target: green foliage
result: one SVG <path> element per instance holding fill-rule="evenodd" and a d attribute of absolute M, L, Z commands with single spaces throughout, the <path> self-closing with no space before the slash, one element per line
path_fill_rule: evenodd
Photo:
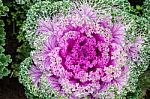
<path fill-rule="evenodd" d="M 23 22 L 26 18 L 26 13 L 30 6 L 34 4 L 36 2 L 41 0 L 37 0 L 31 1 L 29 2 L 24 4 L 18 3 L 17 0 L 15 1 L 16 0 L 11 0 L 13 1 L 4 1 L 4 4 L 8 6 L 10 9 L 9 13 L 8 11 L 7 21 L 7 25 L 11 25 L 13 26 L 12 35 L 13 35 L 17 38 L 19 42 L 17 43 L 20 43 L 17 49 L 16 48 L 16 53 L 17 53 L 15 57 L 15 59 L 13 59 L 13 62 L 11 66 L 12 70 L 12 76 L 16 77 L 16 75 L 17 77 L 20 70 L 19 66 L 22 61 L 29 56 L 30 50 L 30 48 L 27 41 L 25 40 L 24 35 L 23 33 L 19 31 L 23 23 Z M 18 0 L 18 1 L 22 1 L 20 0 Z"/>
<path fill-rule="evenodd" d="M 14 1 L 16 0 L 11 0 L 13 1 L 4 1 L 4 4 L 8 6 L 10 10 L 8 13 L 6 21 L 8 23 L 6 23 L 8 27 L 12 26 L 14 28 L 10 31 L 7 32 L 12 32 L 7 34 L 11 35 L 10 34 L 17 38 L 17 37 L 19 34 L 19 30 L 23 22 L 26 18 L 25 13 L 26 15 L 26 11 L 30 8 L 26 6 L 18 6 L 16 2 Z M 29 46 L 27 46 L 28 44 L 27 42 L 23 42 L 25 41 L 23 36 L 22 35 L 19 39 L 19 43 L 21 43 L 17 45 L 21 45 L 16 49 L 15 59 L 12 59 L 11 70 L 12 68 L 11 76 L 15 76 L 14 77 L 18 76 L 19 70 L 20 70 L 19 66 L 20 62 L 24 60 L 25 58 L 29 56 L 28 51 L 29 50 L 30 50 Z M 13 50 L 15 50 L 14 48 Z"/>
<path fill-rule="evenodd" d="M 15 77 L 19 76 L 20 67 L 19 66 L 22 61 L 29 56 L 30 56 L 30 53 L 31 49 L 28 43 L 29 42 L 24 42 L 22 45 L 17 48 L 17 53 L 18 53 L 15 57 L 16 60 L 15 61 L 12 65 L 11 67 L 12 69 L 12 76 Z"/>
<path fill-rule="evenodd" d="M 150 72 L 148 69 L 145 73 L 144 71 L 146 70 L 146 65 L 149 69 L 150 67 L 150 16 L 149 18 L 150 14 L 150 0 L 145 0 L 143 5 L 139 6 L 140 5 L 136 5 L 136 7 L 130 6 L 129 2 L 126 2 L 129 0 L 126 0 L 124 4 L 126 6 L 120 6 L 121 9 L 125 9 L 125 11 L 133 18 L 131 19 L 136 21 L 136 24 L 132 26 L 135 26 L 130 28 L 129 32 L 133 32 L 132 31 L 136 34 L 138 34 L 144 37 L 145 42 L 142 49 L 141 56 L 142 57 L 141 60 L 140 64 L 135 65 L 136 67 L 138 66 L 141 68 L 136 68 L 134 69 L 138 72 L 132 74 L 134 75 L 131 77 L 134 78 L 139 76 L 137 75 L 140 75 L 139 79 L 137 79 L 137 81 L 132 82 L 132 84 L 130 85 L 134 86 L 134 83 L 137 84 L 138 87 L 134 87 L 135 91 L 131 92 L 133 93 L 127 94 L 129 95 L 128 98 L 131 99 L 143 99 L 143 95 L 144 96 L 146 92 L 146 90 L 150 88 L 150 80 L 149 75 L 150 77 Z M 142 72 L 142 75 L 141 73 L 139 74 L 139 72 Z M 144 94 L 142 94 L 143 92 Z"/>
<path fill-rule="evenodd" d="M 150 70 L 147 70 L 147 71 L 140 75 L 139 80 L 139 85 L 142 89 L 146 90 L 146 89 L 150 88 Z"/>
<path fill-rule="evenodd" d="M 144 96 L 142 91 L 141 88 L 137 87 L 136 90 L 136 92 L 134 93 L 128 93 L 127 98 L 128 99 L 144 99 Z"/>
<path fill-rule="evenodd" d="M 149 21 L 150 19 L 149 15 L 150 16 L 149 10 L 150 12 L 150 2 L 149 4 L 150 0 L 138 0 L 140 1 L 136 0 L 118 0 L 116 1 L 124 2 L 124 3 L 122 6 L 120 3 L 119 7 L 120 6 L 119 8 L 123 9 L 127 12 L 131 14 L 136 15 L 138 16 L 147 18 Z M 131 4 L 127 1 L 132 1 L 132 4 Z M 136 3 L 139 2 L 141 3 L 138 4 Z M 143 3 L 143 6 L 142 4 L 141 6 L 142 3 L 140 2 L 144 2 Z M 135 5 L 134 3 L 135 1 Z"/>
<path fill-rule="evenodd" d="M 136 9 L 139 11 L 143 9 L 142 8 L 140 5 L 136 5 Z"/>
<path fill-rule="evenodd" d="M 11 72 L 6 68 L 11 61 L 10 56 L 11 55 L 5 55 L 4 53 L 5 49 L 3 48 L 5 45 L 5 41 L 6 37 L 5 39 L 6 34 L 4 30 L 4 24 L 3 20 L 0 20 L 0 78 L 1 80 L 3 76 L 6 76 Z M 3 4 L 1 0 L 0 1 L 0 18 L 1 18 L 6 15 L 6 11 L 8 11 L 8 9 L 5 5 L 4 7 Z"/>
<path fill-rule="evenodd" d="M 0 16 L 5 16 L 7 11 L 8 11 L 8 7 L 3 5 L 2 0 L 0 0 Z"/>
<path fill-rule="evenodd" d="M 145 0 L 143 7 L 143 16 L 147 18 L 149 21 L 150 24 L 150 0 Z"/>
<path fill-rule="evenodd" d="M 17 4 L 23 5 L 28 4 L 26 5 L 31 5 L 36 2 L 41 1 L 43 0 L 15 0 Z"/>

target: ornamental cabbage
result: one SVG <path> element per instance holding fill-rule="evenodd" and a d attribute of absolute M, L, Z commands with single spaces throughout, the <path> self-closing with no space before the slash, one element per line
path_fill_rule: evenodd
<path fill-rule="evenodd" d="M 145 49 L 145 34 L 134 33 L 135 31 L 132 26 L 137 27 L 134 26 L 135 22 L 133 19 L 129 18 L 129 13 L 123 12 L 123 9 L 121 9 L 113 7 L 114 2 L 118 4 L 123 2 L 117 1 L 111 2 L 106 0 L 96 0 L 88 2 L 83 0 L 82 2 L 58 2 L 52 3 L 47 1 L 38 3 L 31 8 L 28 13 L 28 17 L 25 24 L 24 29 L 27 39 L 34 50 L 31 53 L 31 57 L 27 58 L 21 65 L 20 77 L 20 81 L 26 86 L 27 90 L 35 96 L 39 97 L 43 99 L 48 99 L 52 98 L 57 99 L 61 98 L 64 99 L 101 99 L 105 98 L 109 99 L 124 98 L 129 91 L 134 91 L 136 87 L 136 83 L 141 72 L 143 72 L 148 66 L 146 62 Z M 109 7 L 103 9 L 104 5 L 106 5 Z M 37 17 L 38 13 L 40 15 Z"/>

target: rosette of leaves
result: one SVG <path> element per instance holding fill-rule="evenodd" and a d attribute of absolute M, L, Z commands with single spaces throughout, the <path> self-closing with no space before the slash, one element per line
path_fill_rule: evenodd
<path fill-rule="evenodd" d="M 5 40 L 6 40 L 5 36 L 6 34 L 4 30 L 4 24 L 3 20 L 0 20 L 0 78 L 1 80 L 3 76 L 7 76 L 10 72 L 7 68 L 8 64 L 11 62 L 10 55 L 5 55 L 4 51 L 5 53 L 5 49 L 3 48 L 5 45 Z M 1 18 L 7 14 L 5 13 L 9 10 L 8 9 L 7 7 L 3 5 L 2 1 L 0 0 L 0 18 Z"/>
<path fill-rule="evenodd" d="M 21 64 L 20 81 L 25 87 L 28 92 L 27 95 L 32 99 L 32 95 L 38 98 L 43 99 L 48 99 L 52 98 L 57 99 L 74 99 L 91 98 L 96 99 L 98 98 L 125 99 L 128 92 L 135 92 L 137 87 L 138 78 L 140 74 L 144 72 L 147 68 L 149 64 L 150 59 L 149 52 L 150 48 L 149 39 L 149 33 L 150 35 L 148 24 L 149 26 L 148 20 L 144 17 L 139 17 L 130 13 L 125 7 L 130 5 L 126 5 L 125 1 L 117 0 L 112 1 L 108 0 L 81 0 L 83 1 L 65 2 L 56 2 L 52 3 L 48 1 L 40 2 L 37 3 L 28 11 L 27 18 L 23 27 L 23 31 L 27 40 L 32 48 L 35 48 L 31 53 L 30 57 L 26 59 Z"/>

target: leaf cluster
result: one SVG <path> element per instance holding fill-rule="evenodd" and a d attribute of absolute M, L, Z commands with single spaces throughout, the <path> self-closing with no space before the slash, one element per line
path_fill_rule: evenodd
<path fill-rule="evenodd" d="M 4 30 L 4 24 L 3 20 L 0 20 L 0 79 L 4 78 L 3 77 L 3 76 L 7 76 L 10 72 L 11 71 L 7 69 L 7 67 L 11 61 L 10 56 L 11 55 L 5 55 L 4 51 L 5 53 L 5 49 L 4 49 L 6 37 L 5 38 L 6 34 Z M 8 8 L 7 7 L 3 5 L 2 1 L 0 0 L 0 18 L 4 17 L 5 16 L 7 11 L 8 11 Z"/>

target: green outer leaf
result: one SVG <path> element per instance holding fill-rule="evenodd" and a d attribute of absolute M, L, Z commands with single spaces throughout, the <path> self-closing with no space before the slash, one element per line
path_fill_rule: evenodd
<path fill-rule="evenodd" d="M 44 1 L 44 0 L 15 0 L 16 3 L 20 5 L 26 5 L 29 6 L 37 2 Z M 47 0 L 47 1 L 51 1 L 51 2 L 58 1 L 58 0 Z M 46 1 L 46 0 L 45 0 Z"/>
<path fill-rule="evenodd" d="M 52 3 L 53 2 L 46 1 L 42 1 L 44 2 L 39 2 L 32 6 L 30 10 L 29 10 L 27 14 L 27 18 L 23 26 L 23 29 L 22 30 L 25 34 L 25 36 L 32 48 L 34 48 L 33 43 L 33 42 L 36 37 L 35 33 L 36 33 L 37 24 L 37 20 L 41 18 L 46 18 L 46 17 L 54 15 L 54 14 L 60 12 L 58 11 L 63 12 L 66 10 L 67 10 L 67 9 L 69 2 L 64 2 L 60 1 Z"/>
<path fill-rule="evenodd" d="M 150 24 L 150 0 L 145 0 L 143 7 L 143 16 L 147 18 Z"/>
<path fill-rule="evenodd" d="M 126 0 L 116 0 L 116 2 L 112 4 L 115 4 L 115 6 L 111 5 L 112 6 L 111 9 L 112 16 L 117 16 L 121 17 L 121 19 L 120 21 L 124 23 L 124 24 L 128 26 L 128 29 L 126 31 L 127 38 L 126 39 L 131 41 L 137 37 L 138 36 L 142 36 L 144 38 L 144 42 L 142 46 L 141 52 L 140 53 L 140 57 L 138 61 L 139 62 L 129 62 L 130 70 L 130 76 L 131 76 L 129 80 L 129 85 L 126 90 L 133 92 L 137 91 L 136 90 L 138 79 L 139 75 L 145 71 L 148 67 L 150 63 L 150 31 L 150 21 L 145 15 L 141 16 L 137 16 L 137 14 L 133 13 L 134 12 L 130 9 L 130 5 L 128 1 Z M 150 0 L 146 0 L 147 3 Z M 143 9 L 145 8 L 146 9 L 144 6 Z"/>
<path fill-rule="evenodd" d="M 33 84 L 30 76 L 29 75 L 28 71 L 32 64 L 32 58 L 29 57 L 27 58 L 22 62 L 20 66 L 21 70 L 19 74 L 19 79 L 20 83 L 21 83 L 25 86 L 26 92 L 27 97 L 30 99 L 66 99 L 65 97 L 61 96 L 59 96 L 59 94 L 57 92 L 53 91 L 51 87 L 49 86 L 48 82 L 44 82 L 46 81 L 45 79 L 47 78 L 43 77 L 40 79 L 42 83 L 40 84 L 43 84 L 39 87 L 41 88 L 39 89 L 35 86 Z"/>
<path fill-rule="evenodd" d="M 127 99 L 144 99 L 141 88 L 137 87 L 139 88 L 136 88 L 136 92 L 134 93 L 129 93 L 127 97 Z"/>
<path fill-rule="evenodd" d="M 29 0 L 15 0 L 17 4 L 18 4 L 22 5 L 27 4 L 27 5 L 32 3 L 42 1 L 40 0 L 31 0 L 33 1 Z"/>

